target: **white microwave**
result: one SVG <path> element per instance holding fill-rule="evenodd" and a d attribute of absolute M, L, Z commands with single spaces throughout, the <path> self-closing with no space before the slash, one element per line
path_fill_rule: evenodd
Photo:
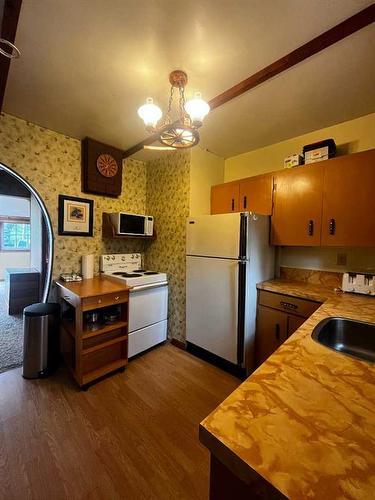
<path fill-rule="evenodd" d="M 152 216 L 143 215 L 135 214 L 124 212 L 119 212 L 117 213 L 111 213 L 110 216 L 111 221 L 114 226 L 117 235 L 144 236 L 153 236 L 153 222 L 154 220 Z"/>

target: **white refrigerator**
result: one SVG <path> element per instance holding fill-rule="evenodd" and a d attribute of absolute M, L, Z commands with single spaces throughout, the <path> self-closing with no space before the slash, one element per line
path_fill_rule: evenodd
<path fill-rule="evenodd" d="M 249 373 L 253 370 L 257 295 L 256 284 L 260 282 L 274 277 L 275 261 L 274 249 L 269 243 L 270 217 L 245 213 L 236 213 L 190 217 L 187 221 L 186 263 L 186 338 L 189 351 L 211 360 Z"/>

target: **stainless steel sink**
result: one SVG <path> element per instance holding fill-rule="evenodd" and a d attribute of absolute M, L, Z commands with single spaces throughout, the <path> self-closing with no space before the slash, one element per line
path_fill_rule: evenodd
<path fill-rule="evenodd" d="M 327 347 L 348 355 L 364 360 L 375 362 L 375 324 L 372 324 L 339 317 L 331 317 L 323 320 L 315 327 L 312 333 L 312 338 L 319 343 Z"/>

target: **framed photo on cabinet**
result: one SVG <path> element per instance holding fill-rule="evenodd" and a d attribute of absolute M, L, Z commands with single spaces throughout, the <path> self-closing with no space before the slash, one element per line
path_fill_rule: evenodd
<path fill-rule="evenodd" d="M 59 195 L 58 200 L 58 235 L 73 236 L 93 236 L 93 207 L 94 203 L 93 200 L 63 195 Z"/>

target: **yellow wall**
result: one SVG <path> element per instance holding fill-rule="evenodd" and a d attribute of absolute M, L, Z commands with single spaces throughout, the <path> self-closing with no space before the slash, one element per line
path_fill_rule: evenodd
<path fill-rule="evenodd" d="M 211 186 L 217 184 L 224 182 L 224 159 L 213 154 L 198 147 L 191 149 L 190 174 L 190 216 L 203 215 L 210 214 L 210 198 Z"/>
<path fill-rule="evenodd" d="M 329 127 L 311 132 L 304 135 L 229 158 L 225 160 L 225 182 L 255 175 L 283 168 L 283 164 L 284 158 L 292 154 L 301 152 L 304 145 L 328 138 L 333 138 L 338 146 L 338 154 L 347 154 L 365 150 L 375 148 L 375 112 L 365 116 Z"/>

